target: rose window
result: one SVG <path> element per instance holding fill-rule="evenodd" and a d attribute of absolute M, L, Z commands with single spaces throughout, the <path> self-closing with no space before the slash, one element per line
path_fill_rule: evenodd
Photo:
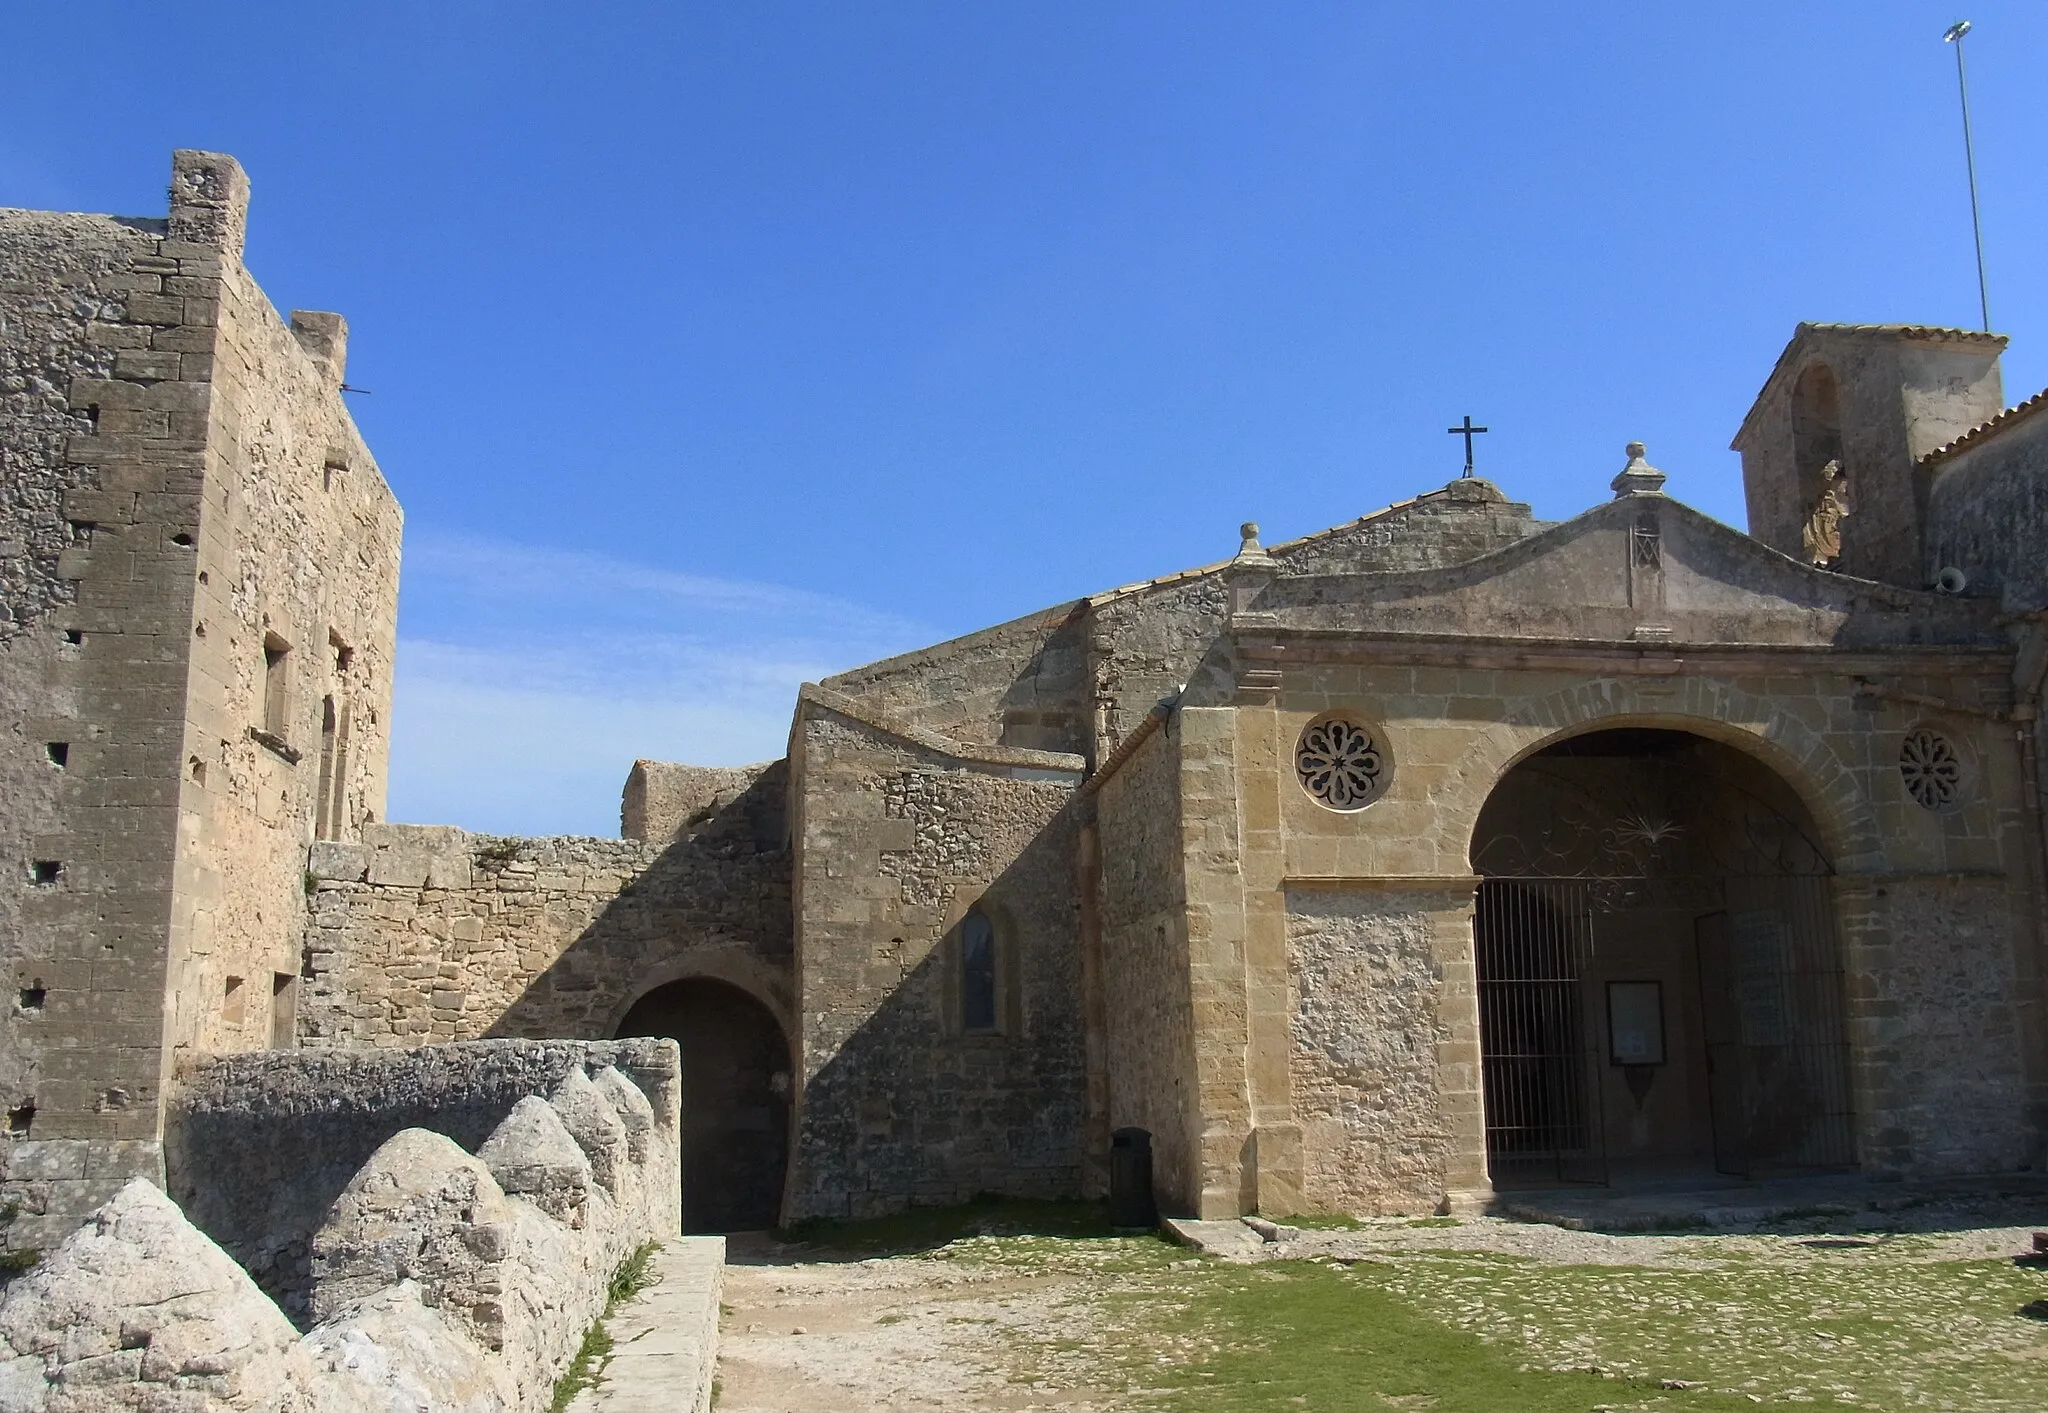
<path fill-rule="evenodd" d="M 1945 810 L 1960 798 L 1963 776 L 1962 763 L 1953 744 L 1938 732 L 1923 728 L 1908 733 L 1901 747 L 1900 770 L 1906 789 L 1919 804 L 1930 810 Z"/>
<path fill-rule="evenodd" d="M 1371 733 L 1360 724 L 1341 718 L 1330 718 L 1311 723 L 1302 734 L 1296 750 L 1295 763 L 1303 788 L 1321 803 L 1335 810 L 1357 810 L 1372 802 L 1382 792 L 1390 771 L 1384 752 Z"/>

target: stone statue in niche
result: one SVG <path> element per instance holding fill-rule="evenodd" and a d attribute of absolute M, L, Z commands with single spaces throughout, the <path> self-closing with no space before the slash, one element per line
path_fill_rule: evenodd
<path fill-rule="evenodd" d="M 1822 487 L 1812 506 L 1802 534 L 1803 547 L 1809 562 L 1818 567 L 1832 569 L 1838 563 L 1841 553 L 1840 524 L 1851 512 L 1848 479 L 1839 459 L 1827 461 L 1821 471 Z"/>

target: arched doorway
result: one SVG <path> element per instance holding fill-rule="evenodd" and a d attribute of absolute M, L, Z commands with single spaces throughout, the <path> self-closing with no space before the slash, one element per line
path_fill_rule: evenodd
<path fill-rule="evenodd" d="M 662 1036 L 677 1039 L 683 1055 L 682 1218 L 685 1232 L 704 1233 L 766 1229 L 778 1222 L 787 1160 L 791 1069 L 788 1044 L 776 1019 L 766 1007 L 738 987 L 708 978 L 691 978 L 658 987 L 635 1003 L 620 1025 L 619 1036 Z"/>
<path fill-rule="evenodd" d="M 1831 866 L 1810 815 L 1790 785 L 1756 759 L 1727 745 L 1682 731 L 1623 727 L 1571 737 L 1534 754 L 1505 775 L 1481 812 L 1471 855 L 1482 880 L 1474 917 L 1488 1163 L 1495 1186 L 1744 1176 L 1853 1167 L 1855 1161 L 1840 953 L 1830 891 Z"/>

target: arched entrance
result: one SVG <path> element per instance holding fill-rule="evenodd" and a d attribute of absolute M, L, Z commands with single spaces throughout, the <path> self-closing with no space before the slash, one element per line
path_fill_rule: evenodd
<path fill-rule="evenodd" d="M 787 1159 L 791 1070 L 788 1044 L 772 1012 L 740 988 L 710 978 L 691 978 L 658 987 L 636 1002 L 620 1025 L 619 1036 L 662 1036 L 677 1039 L 683 1055 L 682 1218 L 685 1232 L 704 1233 L 766 1229 L 778 1223 Z"/>
<path fill-rule="evenodd" d="M 1831 867 L 1809 813 L 1788 784 L 1756 759 L 1722 743 L 1674 730 L 1623 727 L 1562 740 L 1526 759 L 1502 778 L 1480 815 L 1472 852 L 1480 883 L 1475 938 L 1489 1170 L 1496 1186 L 1743 1176 L 1852 1167 L 1855 1162 L 1840 954 L 1830 892 Z"/>

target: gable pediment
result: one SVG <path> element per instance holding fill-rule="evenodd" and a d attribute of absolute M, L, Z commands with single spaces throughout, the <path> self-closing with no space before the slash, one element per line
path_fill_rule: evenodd
<path fill-rule="evenodd" d="M 1989 603 L 1905 590 L 1805 566 L 1663 494 L 1626 495 L 1487 555 L 1457 565 L 1405 573 L 1343 573 L 1276 577 L 1245 607 L 1280 630 L 1590 644 L 1665 641 L 1675 644 L 1825 647 L 2002 646 Z"/>

